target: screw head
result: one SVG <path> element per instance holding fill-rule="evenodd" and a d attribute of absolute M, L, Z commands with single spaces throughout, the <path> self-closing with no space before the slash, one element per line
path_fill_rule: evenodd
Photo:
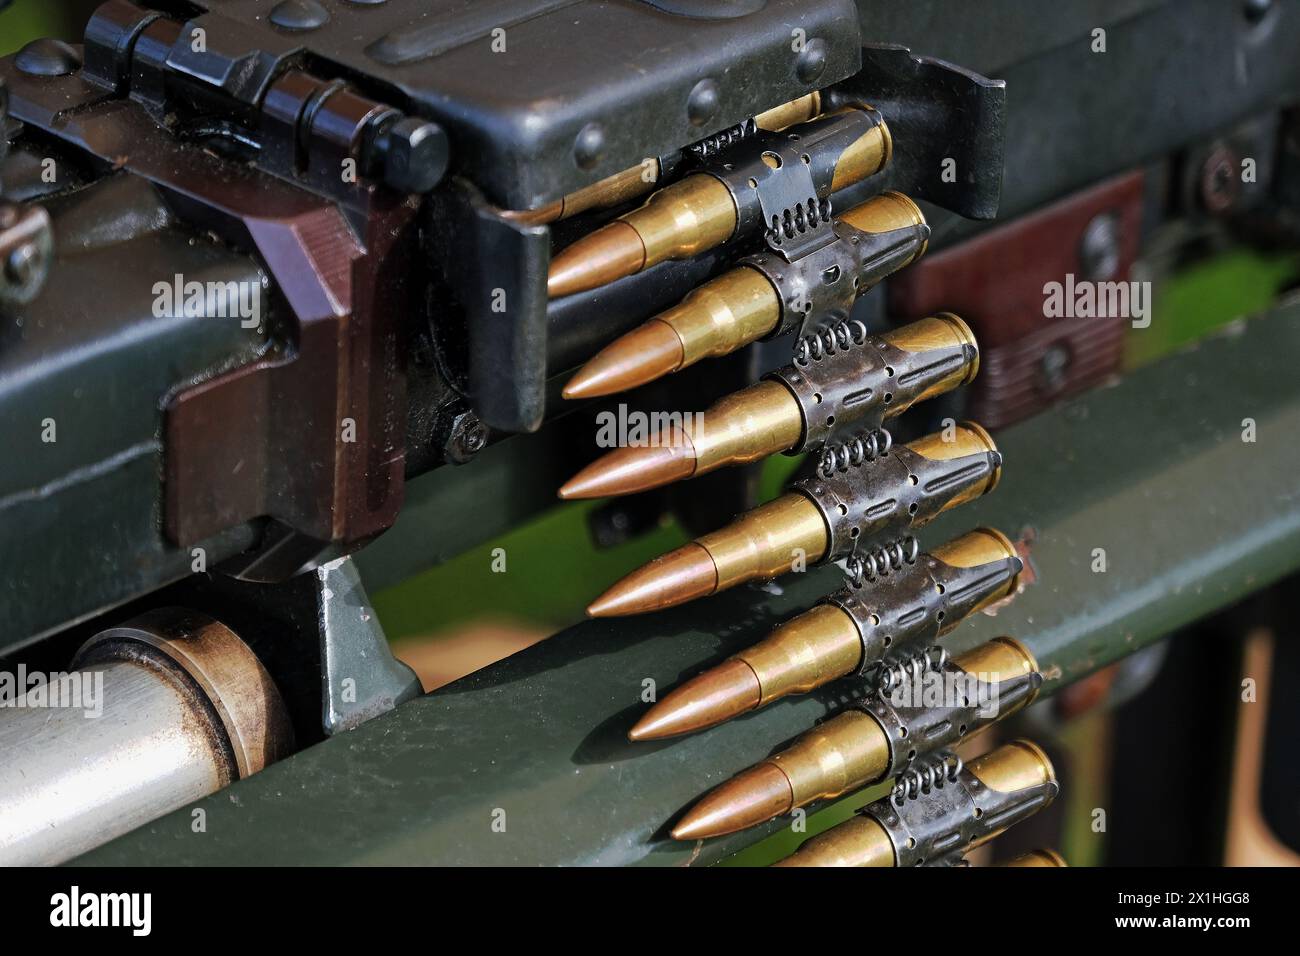
<path fill-rule="evenodd" d="M 272 24 L 286 30 L 295 31 L 310 31 L 324 25 L 329 19 L 329 12 L 316 0 L 282 0 L 271 11 L 269 19 Z"/>
<path fill-rule="evenodd" d="M 1102 212 L 1089 221 L 1081 237 L 1079 252 L 1081 270 L 1085 278 L 1091 281 L 1105 281 L 1114 277 L 1119 271 L 1121 230 L 1118 216 L 1112 212 Z"/>
<path fill-rule="evenodd" d="M 454 418 L 444 446 L 445 459 L 455 464 L 467 463 L 487 445 L 488 430 L 473 412 L 462 412 Z"/>
<path fill-rule="evenodd" d="M 1225 144 L 1219 144 L 1211 152 L 1202 166 L 1199 185 L 1201 199 L 1206 210 L 1217 216 L 1231 211 L 1239 198 L 1241 183 L 1239 174 L 1240 162 L 1235 152 Z"/>
<path fill-rule="evenodd" d="M 585 170 L 592 169 L 597 166 L 604 155 L 606 143 L 605 132 L 601 124 L 592 121 L 582 128 L 575 141 L 574 152 L 575 161 L 579 167 Z"/>
<path fill-rule="evenodd" d="M 1059 342 L 1048 347 L 1039 360 L 1040 385 L 1044 393 L 1049 396 L 1059 393 L 1067 383 L 1067 371 L 1071 361 L 1071 356 L 1067 347 Z"/>

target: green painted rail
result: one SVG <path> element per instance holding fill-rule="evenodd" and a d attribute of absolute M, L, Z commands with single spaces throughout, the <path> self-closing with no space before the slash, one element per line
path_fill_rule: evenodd
<path fill-rule="evenodd" d="M 637 619 L 585 623 L 342 736 L 329 740 L 195 805 L 206 809 L 206 833 L 193 833 L 188 807 L 93 851 L 81 862 L 103 864 L 435 863 L 440 864 L 675 864 L 715 862 L 785 824 L 781 823 L 697 847 L 667 840 L 667 825 L 702 792 L 777 748 L 850 699 L 847 684 L 784 702 L 694 737 L 634 747 L 623 736 L 640 711 L 643 681 L 653 679 L 661 691 L 755 640 L 836 584 L 836 571 L 822 568 L 766 589 L 741 589 L 673 611 Z M 1004 632 L 1025 639 L 1049 676 L 1048 693 L 1300 567 L 1300 303 L 1227 331 L 997 436 L 1006 461 L 1002 486 L 992 495 L 924 530 L 921 543 L 933 545 L 981 522 L 1013 534 L 1032 527 L 1037 583 L 996 616 L 966 624 L 945 640 L 957 650 Z M 1243 419 L 1255 420 L 1256 441 L 1243 442 Z M 1106 572 L 1093 571 L 1096 548 L 1106 550 Z"/>

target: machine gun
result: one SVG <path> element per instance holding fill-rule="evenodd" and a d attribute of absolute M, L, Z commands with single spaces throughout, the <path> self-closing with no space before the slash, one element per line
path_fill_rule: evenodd
<path fill-rule="evenodd" d="M 1178 517 L 1176 501 L 1152 513 L 1132 489 L 1153 463 L 1178 474 L 1184 494 L 1218 486 L 1227 467 L 1205 438 L 1225 423 L 1174 422 L 1141 397 L 1190 373 L 1157 365 L 1109 393 L 1090 391 L 1124 369 L 1125 331 L 1143 316 L 1067 313 L 1043 323 L 1045 276 L 1127 284 L 1143 238 L 1172 220 L 1294 243 L 1295 116 L 1281 107 L 1300 97 L 1300 20 L 1290 8 L 1245 16 L 1207 1 L 1132 0 L 1120 16 L 1090 2 L 993 43 L 958 1 L 890 7 L 867 0 L 515 0 L 434 8 L 415 0 L 365 4 L 326 0 L 107 0 L 88 17 L 78 43 L 38 38 L 0 61 L 0 429 L 0 587 L 7 615 L 0 660 L 73 674 L 108 665 L 149 669 L 139 689 L 198 721 L 205 745 L 150 773 L 165 780 L 89 811 L 75 840 L 25 844 L 24 860 L 61 860 L 236 781 L 279 757 L 306 768 L 335 754 L 328 739 L 394 710 L 409 744 L 424 720 L 474 726 L 434 764 L 410 763 L 406 786 L 439 795 L 422 819 L 449 861 L 558 862 L 542 834 L 487 847 L 439 832 L 440 822 L 522 785 L 493 751 L 491 726 L 532 723 L 497 683 L 518 681 L 563 713 L 562 730 L 526 744 L 556 782 L 577 762 L 598 764 L 641 714 L 607 728 L 645 678 L 673 681 L 714 654 L 706 639 L 755 612 L 765 620 L 727 646 L 737 652 L 773 628 L 767 614 L 805 609 L 835 589 L 830 567 L 801 576 L 782 596 L 744 588 L 670 617 L 680 639 L 658 653 L 634 641 L 605 672 L 592 672 L 575 648 L 610 624 L 585 624 L 465 681 L 462 693 L 424 697 L 412 672 L 392 658 L 366 593 L 489 541 L 552 506 L 559 485 L 595 457 L 593 418 L 620 399 L 566 400 L 562 391 L 580 366 L 701 290 L 695 329 L 723 313 L 745 334 L 682 359 L 628 397 L 634 408 L 698 408 L 747 387 L 791 396 L 782 427 L 735 467 L 610 503 L 590 514 L 600 540 L 617 543 L 670 517 L 697 539 L 758 508 L 759 453 L 812 451 L 801 482 L 809 524 L 777 545 L 821 540 L 825 559 L 860 556 L 934 516 L 888 486 L 849 496 L 815 470 L 837 456 L 881 480 L 929 479 L 907 464 L 908 445 L 966 418 L 995 430 L 1007 473 L 999 493 L 935 524 L 935 544 L 980 524 L 1020 530 L 1020 555 L 1078 598 L 1023 594 L 999 627 L 1023 640 L 1045 676 L 1042 698 L 1296 567 L 1289 524 L 1250 514 L 1203 522 L 1189 541 L 1152 543 L 1142 567 L 1216 582 L 1214 605 L 1096 598 L 1115 578 L 1083 574 L 1060 536 L 1084 520 L 1085 492 L 1112 502 L 1117 528 Z M 604 827 L 569 845 L 570 862 L 672 859 L 687 851 L 654 834 L 699 786 L 666 784 L 654 750 L 639 759 L 626 845 Z M 1291 416 L 1298 401 L 1272 369 L 1296 337 L 1288 325 L 1264 322 L 1247 336 L 1249 353 L 1178 358 L 1256 408 Z M 959 314 L 961 374 L 891 392 L 897 357 L 908 319 Z M 844 686 L 830 681 L 822 691 L 744 720 L 754 735 L 725 758 L 734 772 L 807 725 Z M 840 378 L 807 373 L 808 351 L 852 345 L 862 354 Z M 1283 499 L 1275 466 L 1241 477 L 1240 500 Z M 713 768 L 736 721 L 679 744 Z M 486 760 L 503 768 L 472 795 L 436 783 Z M 1252 82 L 1193 89 L 1188 76 L 1232 72 L 1248 48 Z M 36 814 L 40 792 L 0 786 L 0 804 Z M 896 195 L 906 223 L 853 219 Z M 63 773 L 58 741 L 42 742 L 47 784 Z M 350 820 L 336 847 L 366 846 L 374 835 Z M 1070 397 L 1095 411 L 1085 432 L 1061 404 Z M 993 636 L 975 626 L 960 630 L 954 653 Z M 1221 173 L 1268 154 L 1249 183 Z M 730 836 L 703 851 L 706 862 L 743 846 Z M 1093 652 L 1098 631 L 1137 635 Z M 593 812 L 623 791 L 604 777 Z M 1228 547 L 1255 528 L 1254 558 Z M 863 418 L 861 431 L 835 435 L 836 418 Z M 1151 90 L 1150 97 L 1095 94 L 1102 87 Z M 1127 52 L 1160 41 L 1160 63 Z M 898 520 L 858 520 L 888 503 Z M 951 24 L 943 37 L 926 32 L 927 15 Z M 894 393 L 918 403 L 894 418 Z M 556 283 L 578 260 L 583 282 Z M 265 706 L 240 717 L 249 693 Z M 14 754 L 32 736 L 13 729 Z"/>

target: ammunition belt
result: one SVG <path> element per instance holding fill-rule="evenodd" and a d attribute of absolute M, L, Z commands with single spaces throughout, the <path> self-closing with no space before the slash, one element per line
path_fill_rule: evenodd
<path fill-rule="evenodd" d="M 877 110 L 865 108 L 824 116 L 800 125 L 798 134 L 757 130 L 732 146 L 716 152 L 702 169 L 722 182 L 730 191 L 737 210 L 736 235 L 749 235 L 762 228 L 770 248 L 789 262 L 834 241 L 837 233 L 830 227 L 830 203 L 824 199 L 829 195 L 837 164 L 843 152 L 882 121 Z"/>
<path fill-rule="evenodd" d="M 1001 458 L 996 452 L 983 453 L 942 461 L 928 459 L 905 446 L 896 446 L 888 455 L 829 477 L 821 474 L 794 483 L 793 488 L 808 497 L 820 511 L 830 533 L 828 547 L 822 562 L 838 559 L 872 538 L 899 535 L 934 518 L 961 492 L 987 480 L 994 472 Z"/>
<path fill-rule="evenodd" d="M 934 640 L 951 630 L 988 596 L 1004 588 L 1023 568 L 1022 561 L 1013 557 L 965 568 L 952 566 L 925 552 L 893 569 L 891 548 L 901 553 L 904 546 L 896 541 L 882 550 L 887 571 L 870 579 L 868 589 L 851 583 L 831 594 L 821 602 L 839 607 L 853 620 L 862 641 L 863 655 L 858 674 L 864 675 L 878 668 L 888 655 L 898 656 L 910 647 Z"/>
<path fill-rule="evenodd" d="M 878 429 L 894 408 L 905 409 L 931 385 L 973 360 L 974 350 L 969 344 L 929 349 L 922 353 L 904 351 L 875 336 L 869 336 L 861 322 L 834 325 L 802 340 L 798 360 L 765 376 L 782 382 L 796 398 L 803 422 L 803 442 L 786 453 L 795 455 L 819 448 L 835 433 Z"/>
<path fill-rule="evenodd" d="M 686 147 L 686 154 L 700 162 L 706 162 L 719 153 L 753 137 L 759 130 L 754 118 L 750 118 L 698 141 Z"/>
<path fill-rule="evenodd" d="M 821 451 L 821 459 L 818 465 L 818 474 L 828 478 L 832 477 L 838 472 L 843 472 L 883 456 L 891 450 L 893 443 L 892 435 L 888 430 L 882 428 L 864 432 L 850 439 L 838 442 L 828 442 Z"/>
<path fill-rule="evenodd" d="M 1043 679 L 1040 673 L 1021 674 L 992 684 L 968 673 L 950 659 L 942 649 L 935 646 L 911 658 L 886 666 L 886 672 L 897 676 L 880 681 L 874 691 L 854 705 L 878 721 L 890 742 L 890 762 L 887 776 L 894 776 L 905 771 L 927 752 L 953 744 L 1024 706 L 1036 695 Z M 925 676 L 932 673 L 943 691 L 937 704 L 927 703 L 927 688 L 920 685 Z M 974 678 L 975 685 L 957 707 L 946 702 L 949 686 L 957 690 Z M 895 690 L 918 699 L 920 704 L 894 702 Z M 996 700 L 996 709 L 987 706 Z"/>
<path fill-rule="evenodd" d="M 878 233 L 864 232 L 843 221 L 834 221 L 830 228 L 833 235 L 825 245 L 814 246 L 796 258 L 774 251 L 765 251 L 741 259 L 740 263 L 761 272 L 772 285 L 781 303 L 781 322 L 766 338 L 774 338 L 796 330 L 804 337 L 816 327 L 846 319 L 858 297 L 909 262 L 929 239 L 930 229 L 924 224 Z"/>
<path fill-rule="evenodd" d="M 1054 781 L 1010 792 L 996 791 L 986 786 L 949 751 L 903 774 L 889 797 L 872 803 L 858 812 L 875 820 L 885 831 L 893 845 L 897 866 L 958 866 L 966 849 L 1026 818 L 1054 799 L 1060 786 Z"/>

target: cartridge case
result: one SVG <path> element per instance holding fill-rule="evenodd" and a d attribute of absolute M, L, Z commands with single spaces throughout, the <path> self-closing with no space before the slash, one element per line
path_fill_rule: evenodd
<path fill-rule="evenodd" d="M 803 96 L 774 108 L 761 112 L 754 117 L 755 125 L 760 129 L 776 131 L 781 130 L 793 125 L 811 120 L 820 114 L 822 98 L 820 91 L 814 91 Z"/>
<path fill-rule="evenodd" d="M 701 839 L 745 829 L 821 799 L 827 799 L 897 775 L 901 788 L 893 794 L 900 806 L 905 799 L 958 779 L 962 764 L 944 748 L 1019 709 L 1031 700 L 1042 682 L 1032 657 L 1017 641 L 1000 637 L 952 662 L 936 648 L 919 660 L 892 662 L 867 697 L 802 735 L 791 746 L 738 774 L 697 801 L 671 831 L 675 840 Z M 897 830 L 898 819 L 876 817 L 885 831 Z M 1018 790 L 1019 785 L 995 776 L 992 782 Z M 992 764 L 997 773 L 1008 774 L 1001 762 Z M 935 677 L 940 679 L 937 694 L 930 685 Z M 975 671 L 976 667 L 994 667 L 995 671 Z M 966 787 L 978 798 L 978 787 Z"/>
<path fill-rule="evenodd" d="M 737 216 L 734 233 L 745 236 L 762 229 L 772 246 L 799 245 L 799 237 L 829 218 L 829 207 L 820 203 L 833 193 L 885 169 L 892 155 L 892 137 L 880 113 L 869 105 L 848 106 L 780 131 L 762 132 L 716 155 L 705 173 L 725 186 Z M 798 207 L 786 203 L 792 195 L 799 195 Z"/>
<path fill-rule="evenodd" d="M 596 288 L 667 260 L 692 257 L 736 237 L 764 232 L 770 247 L 788 250 L 794 258 L 810 239 L 819 245 L 829 235 L 830 193 L 883 169 L 892 149 L 888 130 L 878 111 L 868 107 L 849 107 L 778 132 L 760 130 L 711 156 L 705 168 L 653 193 L 643 204 L 554 255 L 548 277 L 548 292 L 553 298 Z"/>
<path fill-rule="evenodd" d="M 680 304 L 662 313 L 651 321 L 660 321 L 672 328 L 681 343 L 682 355 L 681 369 L 705 358 L 726 355 L 768 334 L 778 324 L 781 314 L 780 304 L 765 276 L 753 269 L 741 267 L 730 271 L 690 292 Z"/>
<path fill-rule="evenodd" d="M 796 806 L 833 797 L 906 771 L 918 758 L 966 738 L 1029 704 L 1042 683 L 1033 657 L 1018 641 L 1002 636 L 951 660 L 939 654 L 895 663 L 893 684 L 886 682 L 852 708 L 801 736 L 792 746 L 766 761 L 786 772 Z M 928 677 L 936 687 L 922 686 Z"/>
<path fill-rule="evenodd" d="M 950 753 L 941 754 L 901 778 L 890 796 L 864 807 L 854 818 L 806 841 L 796 853 L 777 864 L 783 866 L 880 866 L 959 865 L 966 852 L 995 838 L 1009 827 L 1049 805 L 1059 790 L 1052 765 L 1043 751 L 1029 741 L 1019 740 L 1002 746 L 966 765 Z"/>
<path fill-rule="evenodd" d="M 937 435 L 894 449 L 873 461 L 855 460 L 833 469 L 823 468 L 816 478 L 795 483 L 790 493 L 744 514 L 728 525 L 636 569 L 609 588 L 587 607 L 591 616 L 617 616 L 674 606 L 750 580 L 770 578 L 809 564 L 845 556 L 873 537 L 900 536 L 956 505 L 987 492 L 996 484 L 1001 461 L 991 438 L 976 425 L 956 427 L 947 441 Z M 693 474 L 677 443 L 671 443 L 648 459 L 625 454 L 629 449 L 617 450 L 578 474 L 560 490 L 563 497 L 587 497 L 652 487 Z M 778 401 L 783 388 L 768 382 L 772 387 L 764 400 Z"/>
<path fill-rule="evenodd" d="M 757 578 L 770 578 L 790 571 L 796 562 L 814 563 L 823 557 L 826 544 L 825 526 L 820 514 L 799 496 L 787 495 L 750 511 L 721 531 L 705 535 L 697 540 L 708 552 L 715 564 L 718 590 Z"/>
<path fill-rule="evenodd" d="M 1029 852 L 995 865 L 999 867 L 1068 867 L 1067 863 L 1061 854 L 1055 850 L 1043 848 Z"/>
<path fill-rule="evenodd" d="M 658 158 L 648 158 L 641 163 L 566 195 L 560 199 L 534 210 L 504 212 L 505 217 L 528 224 L 543 224 L 566 219 L 590 210 L 618 206 L 650 191 L 659 181 L 664 170 Z M 821 96 L 818 90 L 756 115 L 753 122 L 756 129 L 777 130 L 812 119 L 820 113 Z"/>
<path fill-rule="evenodd" d="M 742 266 L 759 272 L 768 280 L 780 305 L 779 321 L 765 332 L 771 338 L 794 331 L 806 336 L 818 328 L 828 328 L 847 319 L 857 299 L 884 279 L 916 260 L 927 248 L 930 230 L 919 207 L 907 196 L 893 191 L 883 193 L 838 215 L 831 224 L 830 235 L 799 250 L 798 256 L 787 249 L 768 249 L 740 260 Z"/>
<path fill-rule="evenodd" d="M 760 707 L 787 695 L 805 693 L 836 678 L 855 672 L 866 673 L 888 652 L 895 655 L 954 630 L 964 619 L 1015 590 L 1022 564 L 1011 542 L 994 529 L 977 529 L 926 554 L 908 552 L 906 543 L 895 543 L 868 555 L 872 572 L 829 595 L 823 602 L 779 627 L 767 639 L 733 656 L 750 666 L 761 687 Z M 913 550 L 916 540 L 908 539 Z"/>

